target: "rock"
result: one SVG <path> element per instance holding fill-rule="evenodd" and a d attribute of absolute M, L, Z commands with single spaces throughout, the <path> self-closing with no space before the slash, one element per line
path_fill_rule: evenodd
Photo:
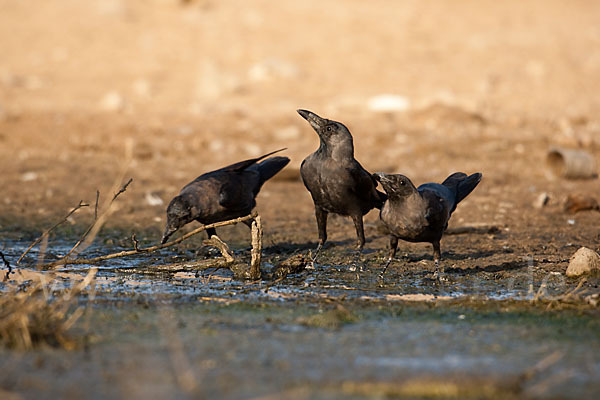
<path fill-rule="evenodd" d="M 571 258 L 565 274 L 569 277 L 576 277 L 585 274 L 600 270 L 600 257 L 595 251 L 585 247 L 581 247 Z"/>
<path fill-rule="evenodd" d="M 301 273 L 306 268 L 307 264 L 307 260 L 303 254 L 296 254 L 286 259 L 279 264 L 275 267 L 272 273 L 272 279 L 282 279 L 286 277 L 290 274 L 294 274 Z"/>
<path fill-rule="evenodd" d="M 545 192 L 542 192 L 536 199 L 533 204 L 535 208 L 540 209 L 541 209 L 547 205 L 550 199 L 549 195 Z"/>
<path fill-rule="evenodd" d="M 597 200 L 590 196 L 582 194 L 569 194 L 566 200 L 564 205 L 564 209 L 566 212 L 573 213 L 586 210 L 595 210 L 600 211 L 600 206 Z"/>
<path fill-rule="evenodd" d="M 398 112 L 405 111 L 409 109 L 410 105 L 408 98 L 399 95 L 387 94 L 383 94 L 374 96 L 368 99 L 367 104 L 368 109 L 372 111 L 379 112 Z"/>

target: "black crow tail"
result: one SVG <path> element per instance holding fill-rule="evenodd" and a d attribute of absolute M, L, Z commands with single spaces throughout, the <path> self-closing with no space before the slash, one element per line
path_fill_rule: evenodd
<path fill-rule="evenodd" d="M 254 169 L 258 171 L 260 175 L 260 186 L 277 174 L 280 171 L 289 163 L 290 159 L 287 157 L 278 156 L 276 157 L 271 157 L 251 167 L 251 169 Z"/>
<path fill-rule="evenodd" d="M 456 193 L 456 204 L 457 204 L 469 195 L 481 181 L 482 175 L 481 173 L 475 173 L 471 175 L 467 176 L 466 174 L 461 172 L 453 173 L 453 174 L 446 178 L 442 184 L 447 187 L 455 193 Z"/>
<path fill-rule="evenodd" d="M 270 152 L 259 157 L 238 162 L 222 168 L 218 171 L 242 171 L 254 165 L 259 161 L 275 153 L 277 153 L 287 149 L 288 148 L 283 148 L 278 150 Z"/>

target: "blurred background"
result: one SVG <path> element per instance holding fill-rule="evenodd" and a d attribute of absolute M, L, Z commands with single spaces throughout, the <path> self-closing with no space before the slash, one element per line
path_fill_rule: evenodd
<path fill-rule="evenodd" d="M 2 12 L 0 28 L 2 100 L 4 112 L 47 111 L 78 112 L 116 111 L 140 115 L 161 114 L 199 115 L 237 110 L 252 114 L 252 119 L 269 119 L 268 114 L 286 114 L 303 104 L 329 114 L 367 107 L 368 98 L 385 93 L 402 96 L 411 107 L 438 100 L 456 103 L 474 110 L 553 116 L 596 112 L 599 106 L 598 89 L 600 70 L 600 5 L 593 1 L 417 1 L 308 1 L 150 0 L 51 0 L 40 2 L 1 0 Z"/>
<path fill-rule="evenodd" d="M 294 112 L 299 107 L 345 123 L 354 134 L 357 157 L 368 169 L 402 172 L 417 180 L 440 180 L 456 169 L 482 170 L 490 180 L 523 179 L 523 170 L 531 170 L 529 179 L 545 179 L 546 172 L 538 167 L 551 143 L 597 148 L 600 100 L 600 3 L 593 1 L 530 0 L 526 1 L 459 0 L 455 1 L 411 0 L 336 1 L 128 0 L 48 0 L 35 2 L 0 0 L 0 123 L 1 169 L 7 188 L 0 202 L 8 214 L 47 216 L 53 212 L 52 202 L 60 197 L 59 213 L 81 197 L 93 200 L 96 189 L 110 187 L 125 157 L 125 140 L 134 143 L 130 168 L 140 191 L 136 211 L 147 206 L 153 215 L 162 216 L 164 204 L 186 183 L 204 171 L 287 146 L 292 177 L 303 158 L 319 146 L 315 132 Z"/>

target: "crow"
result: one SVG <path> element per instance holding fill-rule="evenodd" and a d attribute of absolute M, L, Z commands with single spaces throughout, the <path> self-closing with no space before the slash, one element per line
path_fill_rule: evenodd
<path fill-rule="evenodd" d="M 390 242 L 389 257 L 381 275 L 382 277 L 395 255 L 399 239 L 411 242 L 430 242 L 433 246 L 433 257 L 436 269 L 434 276 L 438 278 L 438 269 L 441 256 L 440 241 L 452 214 L 459 202 L 472 192 L 479 183 L 482 177 L 482 173 L 476 173 L 468 176 L 460 171 L 449 176 L 442 184 L 434 183 L 426 183 L 416 188 L 408 177 L 398 174 L 394 175 L 382 173 L 377 173 L 373 176 L 381 183 L 388 196 L 388 198 L 380 212 L 380 218 L 390 233 Z"/>
<path fill-rule="evenodd" d="M 281 149 L 259 157 L 239 162 L 214 171 L 203 174 L 185 186 L 177 196 L 172 199 L 167 208 L 167 224 L 161 241 L 163 245 L 173 233 L 183 226 L 195 220 L 205 225 L 249 215 L 256 204 L 255 199 L 264 183 L 275 175 L 289 163 L 290 159 L 286 157 L 271 157 L 261 162 L 261 160 L 275 153 L 285 150 Z M 216 235 L 216 230 L 212 228 L 207 230 L 208 236 Z"/>
<path fill-rule="evenodd" d="M 318 150 L 310 155 L 302 162 L 300 170 L 303 183 L 310 193 L 313 199 L 318 230 L 319 242 L 315 256 L 318 254 L 327 239 L 327 221 L 328 213 L 334 213 L 352 218 L 356 229 L 357 239 L 357 250 L 362 252 L 365 242 L 363 222 L 363 216 L 374 208 L 381 208 L 386 198 L 385 194 L 376 190 L 377 182 L 369 172 L 365 170 L 354 157 L 353 138 L 347 127 L 339 122 L 322 118 L 312 112 L 305 110 L 296 110 L 302 117 L 306 119 L 319 136 L 320 144 Z"/>

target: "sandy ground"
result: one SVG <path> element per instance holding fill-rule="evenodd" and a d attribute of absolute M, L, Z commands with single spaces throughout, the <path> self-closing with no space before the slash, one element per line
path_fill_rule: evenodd
<path fill-rule="evenodd" d="M 600 212 L 566 213 L 562 207 L 568 194 L 583 194 L 599 199 L 598 180 L 563 180 L 552 175 L 545 162 L 549 147 L 580 148 L 600 157 L 600 3 L 592 1 L 387 1 L 269 1 L 155 0 L 50 0 L 42 2 L 0 1 L 0 177 L 0 247 L 11 258 L 19 255 L 11 244 L 34 239 L 82 200 L 93 205 L 72 216 L 53 236 L 55 240 L 74 239 L 91 221 L 98 189 L 101 209 L 124 182 L 133 177 L 132 185 L 118 199 L 101 237 L 125 243 L 133 231 L 146 243 L 158 241 L 164 225 L 166 204 L 189 180 L 212 169 L 283 147 L 292 161 L 279 177 L 266 184 L 258 198 L 258 209 L 264 220 L 267 251 L 310 249 L 317 241 L 311 198 L 298 178 L 301 160 L 318 147 L 318 137 L 294 110 L 304 108 L 345 123 L 353 133 L 357 158 L 370 171 L 402 172 L 415 182 L 440 181 L 454 171 L 483 172 L 483 182 L 455 212 L 449 227 L 484 227 L 479 233 L 447 236 L 441 243 L 447 269 L 475 274 L 495 274 L 501 279 L 523 272 L 532 262 L 538 269 L 536 279 L 565 270 L 570 256 L 582 245 L 599 251 Z M 400 256 L 390 272 L 392 279 L 432 269 L 429 245 L 400 243 Z M 381 267 L 387 240 L 378 225 L 376 211 L 366 216 L 368 241 L 365 258 L 375 272 Z M 335 249 L 349 250 L 355 241 L 351 221 L 333 217 L 328 233 Z M 247 241 L 246 227 L 223 228 L 222 237 L 237 243 Z M 374 102 L 382 94 L 395 95 L 396 109 L 382 111 Z M 533 205 L 542 192 L 549 194 L 549 204 L 540 210 Z M 592 278 L 584 289 L 598 292 L 597 279 Z"/>

